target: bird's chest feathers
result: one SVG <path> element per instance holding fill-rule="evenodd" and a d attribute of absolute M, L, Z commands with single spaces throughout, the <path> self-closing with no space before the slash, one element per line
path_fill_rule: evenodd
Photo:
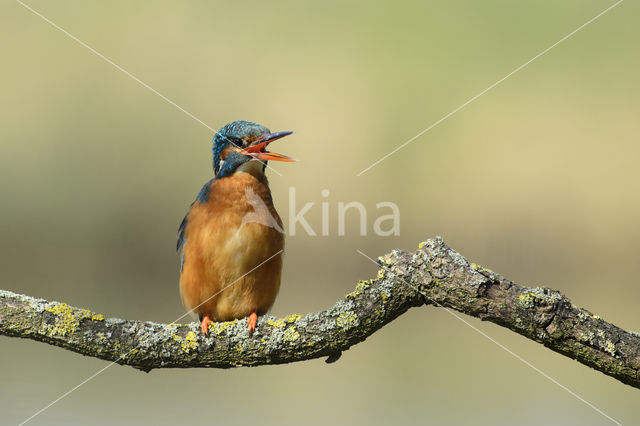
<path fill-rule="evenodd" d="M 266 179 L 261 169 L 256 175 L 251 168 L 246 171 L 238 171 L 231 176 L 212 181 L 208 201 L 195 203 L 189 215 L 190 228 L 188 234 L 197 233 L 197 235 L 187 235 L 187 243 L 192 236 L 193 240 L 198 240 L 200 248 L 209 247 L 216 250 L 224 248 L 233 251 L 245 251 L 251 247 L 257 245 L 278 247 L 283 244 L 283 236 L 282 223 L 272 203 L 271 196 Z"/>
<path fill-rule="evenodd" d="M 271 199 L 271 194 L 266 179 L 262 173 L 257 177 L 251 172 L 238 171 L 231 176 L 212 183 L 210 198 L 205 205 L 209 213 L 215 216 L 228 216 L 224 221 L 228 223 L 233 222 L 247 223 L 247 216 L 254 216 L 267 217 L 277 215 Z"/>

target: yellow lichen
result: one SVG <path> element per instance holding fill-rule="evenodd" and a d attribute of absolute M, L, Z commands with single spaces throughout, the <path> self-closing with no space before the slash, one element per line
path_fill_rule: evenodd
<path fill-rule="evenodd" d="M 280 318 L 281 319 L 273 320 L 268 320 L 267 323 L 272 326 L 278 328 L 282 329 L 283 328 L 286 326 L 285 320 Z"/>
<path fill-rule="evenodd" d="M 77 329 L 83 319 L 89 319 L 101 321 L 105 319 L 103 315 L 92 313 L 91 311 L 84 309 L 80 309 L 74 310 L 65 303 L 62 303 L 52 306 L 45 307 L 45 310 L 55 315 L 56 317 L 55 325 L 45 324 L 45 327 L 54 335 L 64 336 L 73 334 Z"/>
<path fill-rule="evenodd" d="M 198 349 L 197 334 L 193 331 L 189 331 L 185 337 L 183 342 L 181 343 L 181 347 L 184 352 L 188 353 L 192 350 Z"/>
<path fill-rule="evenodd" d="M 370 286 L 369 282 L 364 280 L 360 280 L 356 286 L 355 290 L 352 292 L 346 295 L 345 298 L 354 298 L 361 294 L 365 290 L 370 287 Z"/>
<path fill-rule="evenodd" d="M 301 335 L 297 332 L 296 327 L 290 327 L 284 332 L 283 339 L 288 342 L 293 342 L 299 339 Z"/>
<path fill-rule="evenodd" d="M 607 341 L 605 345 L 604 350 L 613 356 L 615 356 L 616 349 L 614 344 L 610 341 Z"/>
<path fill-rule="evenodd" d="M 236 345 L 232 348 L 238 352 L 241 352 L 245 349 L 241 346 L 243 345 L 238 344 Z"/>
<path fill-rule="evenodd" d="M 384 307 L 383 309 L 377 310 L 376 309 L 375 315 L 375 319 L 379 320 L 380 319 L 384 317 L 385 313 Z"/>
<path fill-rule="evenodd" d="M 363 291 L 370 287 L 369 281 L 364 280 L 360 280 L 357 284 L 356 287 L 356 291 Z"/>
<path fill-rule="evenodd" d="M 60 304 L 52 307 L 46 307 L 45 310 L 54 314 L 57 318 L 54 326 L 49 326 L 52 334 L 56 335 L 65 336 L 73 333 L 77 329 L 79 322 L 73 317 L 73 310 L 65 303 Z"/>
<path fill-rule="evenodd" d="M 601 318 L 597 315 L 593 315 L 593 318 L 597 320 L 598 319 L 599 319 Z"/>
<path fill-rule="evenodd" d="M 233 320 L 235 321 L 219 322 L 214 322 L 210 323 L 209 328 L 209 330 L 213 332 L 214 335 L 218 336 L 224 332 L 226 330 L 234 325 L 237 321 L 238 320 Z"/>
<path fill-rule="evenodd" d="M 286 322 L 291 323 L 292 323 L 302 318 L 302 316 L 298 314 L 290 314 L 285 318 Z"/>
<path fill-rule="evenodd" d="M 418 248 L 421 249 L 423 248 L 426 242 L 422 241 L 424 242 L 421 242 L 419 243 Z"/>
<path fill-rule="evenodd" d="M 380 269 L 378 272 L 377 277 L 379 279 L 383 278 L 385 273 L 385 270 L 384 269 Z"/>
<path fill-rule="evenodd" d="M 521 305 L 522 305 L 526 308 L 530 308 L 534 306 L 535 302 L 535 297 L 534 293 L 530 292 L 524 294 L 520 294 L 518 297 L 519 300 Z"/>
<path fill-rule="evenodd" d="M 336 320 L 336 324 L 340 327 L 344 329 L 349 329 L 358 325 L 359 325 L 359 319 L 357 315 L 352 311 L 347 311 L 340 314 Z"/>

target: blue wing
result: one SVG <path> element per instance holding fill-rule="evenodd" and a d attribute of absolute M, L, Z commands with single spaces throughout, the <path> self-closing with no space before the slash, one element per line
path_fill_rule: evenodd
<path fill-rule="evenodd" d="M 185 230 L 188 222 L 187 217 L 193 205 L 193 202 L 189 208 L 186 214 L 182 220 L 179 226 L 177 234 L 177 241 L 176 250 L 179 256 L 180 260 L 180 271 L 181 273 L 184 263 L 184 245 L 186 241 Z"/>
<path fill-rule="evenodd" d="M 184 246 L 186 242 L 186 236 L 185 234 L 188 223 L 188 219 L 187 218 L 191 209 L 195 203 L 197 201 L 201 203 L 205 203 L 209 200 L 210 189 L 213 179 L 205 183 L 205 184 L 197 196 L 195 201 L 191 204 L 186 214 L 180 224 L 178 229 L 177 236 L 177 241 L 176 250 L 179 256 L 180 260 L 180 271 L 181 273 L 184 263 Z"/>

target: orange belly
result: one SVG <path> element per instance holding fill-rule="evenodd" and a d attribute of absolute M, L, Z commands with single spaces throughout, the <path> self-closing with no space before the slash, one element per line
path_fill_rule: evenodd
<path fill-rule="evenodd" d="M 180 289 L 183 303 L 187 309 L 195 311 L 201 317 L 208 315 L 215 321 L 224 321 L 245 317 L 255 312 L 261 315 L 267 312 L 274 302 L 280 286 L 284 240 L 281 221 L 271 202 L 271 196 L 265 180 L 258 179 L 249 173 L 238 173 L 227 178 L 212 181 L 208 203 L 195 202 L 187 217 L 187 226 L 185 232 L 184 261 L 180 278 Z M 257 212 L 247 198 L 247 190 L 263 199 L 266 208 Z M 259 218 L 259 214 L 265 214 L 276 220 L 280 230 L 267 224 Z M 252 220 L 246 221 L 247 216 Z"/>

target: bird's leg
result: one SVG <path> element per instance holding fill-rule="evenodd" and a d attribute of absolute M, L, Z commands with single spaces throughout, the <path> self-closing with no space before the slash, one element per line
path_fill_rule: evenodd
<path fill-rule="evenodd" d="M 257 314 L 256 312 L 252 312 L 249 317 L 248 319 L 249 331 L 250 333 L 254 331 L 256 326 L 257 320 Z"/>
<path fill-rule="evenodd" d="M 202 333 L 205 335 L 209 334 L 208 333 L 209 326 L 212 321 L 208 315 L 206 315 L 202 318 L 201 327 Z"/>

